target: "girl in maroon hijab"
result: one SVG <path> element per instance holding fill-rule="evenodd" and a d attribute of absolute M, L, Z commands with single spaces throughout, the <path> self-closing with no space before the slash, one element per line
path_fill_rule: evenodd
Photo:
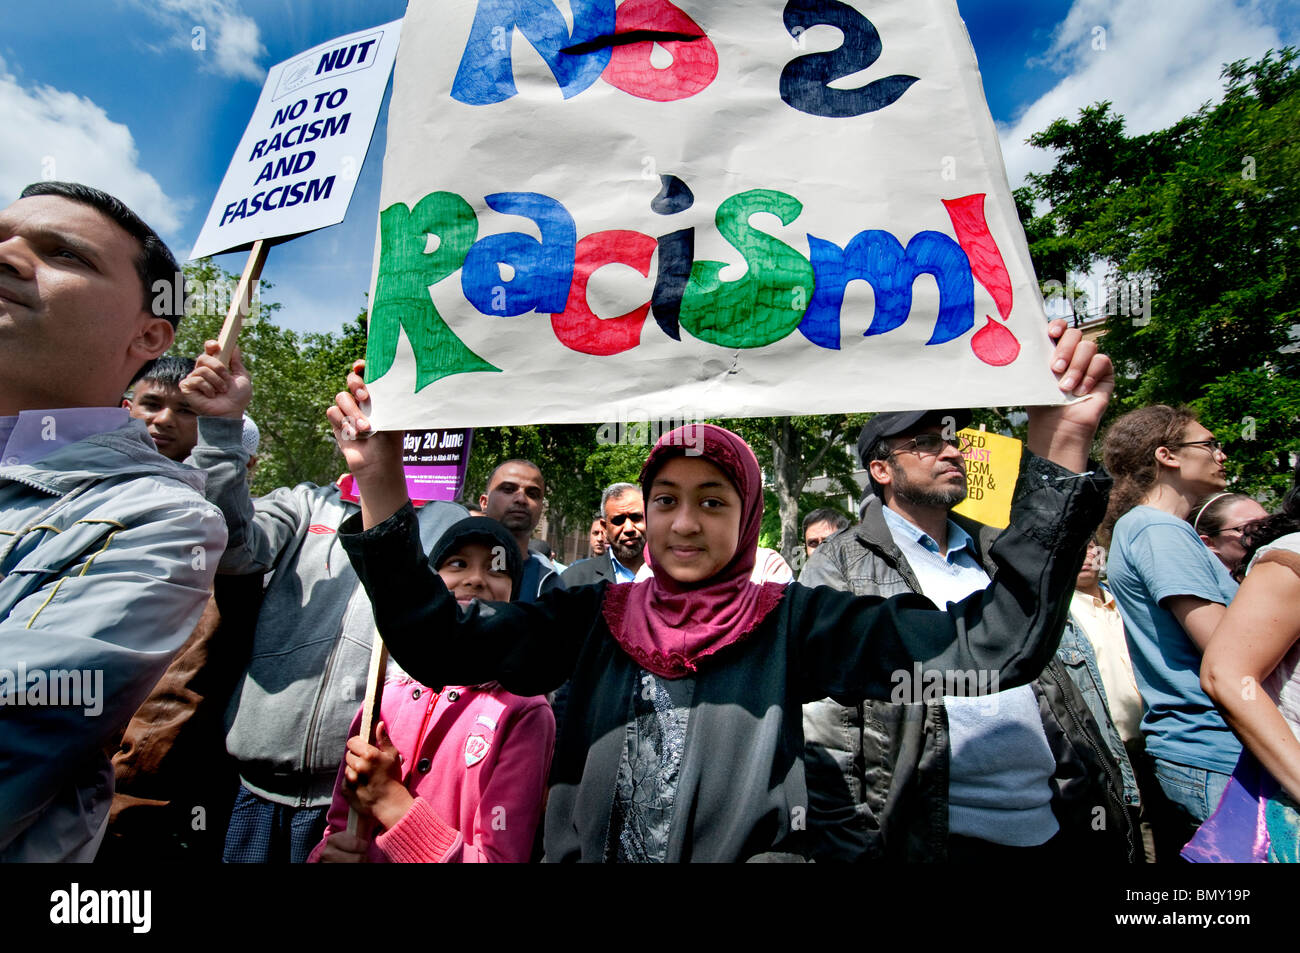
<path fill-rule="evenodd" d="M 1003 688 L 1025 683 L 1043 669 L 1059 637 L 1073 580 L 1089 536 L 1104 512 L 1106 478 L 1072 472 L 1028 453 L 1010 528 L 991 550 L 999 569 L 994 585 L 943 612 L 916 594 L 860 598 L 832 589 L 750 582 L 762 513 L 761 473 L 752 451 L 737 435 L 713 425 L 664 435 L 641 470 L 653 578 L 634 584 L 599 584 L 550 593 L 536 604 L 476 603 L 460 610 L 423 554 L 401 471 L 400 440 L 383 433 L 364 441 L 346 440 L 345 423 L 368 427 L 355 401 L 365 398 L 364 383 L 354 374 L 329 415 L 362 491 L 363 511 L 340 527 L 340 537 L 375 607 L 376 623 L 393 656 L 413 677 L 431 686 L 497 681 L 518 695 L 544 694 L 570 681 L 569 707 L 557 738 L 545 824 L 545 859 L 596 861 L 723 861 L 801 858 L 808 854 L 801 705 L 819 698 L 890 698 L 904 681 L 929 672 L 993 672 Z"/>

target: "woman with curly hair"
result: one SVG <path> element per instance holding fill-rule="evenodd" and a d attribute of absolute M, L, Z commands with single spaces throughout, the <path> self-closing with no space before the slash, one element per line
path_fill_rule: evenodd
<path fill-rule="evenodd" d="M 1142 729 L 1157 781 L 1169 803 L 1154 805 L 1152 825 L 1159 857 L 1171 858 L 1215 808 L 1240 755 L 1240 744 L 1200 684 L 1201 657 L 1238 586 L 1186 519 L 1197 501 L 1226 487 L 1225 454 L 1214 436 L 1187 409 L 1156 405 L 1128 413 L 1113 423 L 1104 440 L 1104 460 L 1116 483 L 1100 536 L 1110 542 L 1109 580 L 1123 619 L 1135 674 L 1145 707 Z"/>

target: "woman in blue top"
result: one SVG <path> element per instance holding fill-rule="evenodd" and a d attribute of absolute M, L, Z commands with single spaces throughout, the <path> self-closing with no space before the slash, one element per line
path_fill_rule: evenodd
<path fill-rule="evenodd" d="M 1129 413 L 1115 422 L 1105 437 L 1104 459 L 1116 482 L 1101 537 L 1110 541 L 1109 582 L 1122 615 L 1136 677 L 1145 707 L 1142 729 L 1158 783 L 1170 803 L 1156 806 L 1153 824 L 1158 858 L 1170 860 L 1214 809 L 1240 755 L 1240 745 L 1200 683 L 1201 657 L 1238 585 L 1185 519 L 1195 502 L 1226 486 L 1225 453 L 1213 435 L 1188 410 L 1156 405 Z"/>

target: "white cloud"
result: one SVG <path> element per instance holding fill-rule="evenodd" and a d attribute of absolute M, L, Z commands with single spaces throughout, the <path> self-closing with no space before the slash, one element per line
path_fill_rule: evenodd
<path fill-rule="evenodd" d="M 1047 65 L 1065 75 L 1060 82 L 999 131 L 1008 173 L 1013 187 L 1023 184 L 1026 172 L 1047 170 L 1054 160 L 1051 153 L 1031 147 L 1024 141 L 1059 117 L 1074 120 L 1082 107 L 1106 99 L 1126 120 L 1125 130 L 1131 135 L 1164 128 L 1222 94 L 1221 65 L 1242 58 L 1253 60 L 1283 45 L 1275 25 L 1275 5 L 1257 0 L 1075 0 L 1044 58 L 1029 65 Z"/>
<path fill-rule="evenodd" d="M 256 22 L 240 10 L 237 0 L 133 0 L 136 4 L 178 34 L 174 44 L 192 48 L 194 27 L 202 27 L 203 33 L 202 68 L 227 76 L 249 80 L 261 85 L 267 73 L 258 61 L 268 53 L 260 38 L 260 31 Z"/>
<path fill-rule="evenodd" d="M 8 205 L 27 184 L 44 179 L 74 181 L 97 187 L 118 197 L 163 235 L 175 234 L 181 224 L 180 214 L 190 205 L 167 196 L 158 182 L 139 167 L 139 153 L 128 126 L 111 120 L 103 109 L 87 98 L 46 86 L 22 87 L 0 58 L 0 129 L 12 131 L 0 153 L 0 206 Z"/>

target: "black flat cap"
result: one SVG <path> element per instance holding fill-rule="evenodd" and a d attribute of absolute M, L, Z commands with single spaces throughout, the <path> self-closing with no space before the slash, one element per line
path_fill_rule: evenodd
<path fill-rule="evenodd" d="M 967 427 L 974 416 L 969 409 L 947 409 L 893 412 L 879 414 L 867 422 L 860 434 L 857 445 L 859 458 L 863 467 L 867 466 L 874 447 L 880 440 L 908 432 L 919 427 L 945 424 L 945 418 L 952 418 L 957 430 Z"/>

